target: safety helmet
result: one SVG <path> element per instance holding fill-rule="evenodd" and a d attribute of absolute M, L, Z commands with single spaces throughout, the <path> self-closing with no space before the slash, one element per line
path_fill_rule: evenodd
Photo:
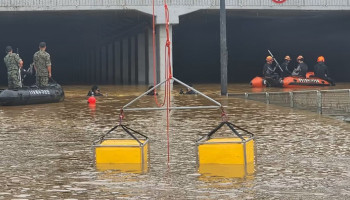
<path fill-rule="evenodd" d="M 267 56 L 266 59 L 266 61 L 273 61 L 273 58 L 271 56 Z"/>
<path fill-rule="evenodd" d="M 299 55 L 297 58 L 297 60 L 299 60 L 303 61 L 303 59 L 304 59 L 302 55 Z"/>
<path fill-rule="evenodd" d="M 287 57 L 286 55 L 284 59 L 290 61 L 291 60 L 290 56 L 287 55 Z"/>
<path fill-rule="evenodd" d="M 323 56 L 319 56 L 317 60 L 317 62 L 325 62 L 325 58 Z"/>

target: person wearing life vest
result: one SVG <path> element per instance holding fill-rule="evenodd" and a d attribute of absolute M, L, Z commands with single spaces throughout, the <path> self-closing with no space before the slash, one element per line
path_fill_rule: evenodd
<path fill-rule="evenodd" d="M 183 89 L 180 89 L 179 95 L 180 94 L 188 94 L 189 95 L 196 94 L 196 92 L 191 89 L 192 85 L 193 84 L 189 84 L 190 87 L 187 87 L 185 92 Z"/>
<path fill-rule="evenodd" d="M 283 72 L 281 72 L 281 77 L 286 77 L 291 75 L 292 73 L 289 69 L 289 65 L 291 61 L 291 59 L 289 55 L 286 55 L 284 59 L 284 61 L 281 66 L 281 67 L 283 70 Z"/>
<path fill-rule="evenodd" d="M 152 90 L 147 93 L 147 95 L 153 96 L 154 95 L 158 95 L 158 94 L 155 90 L 155 89 Z M 147 91 L 153 88 L 155 86 L 149 86 L 149 89 L 148 87 Z"/>
<path fill-rule="evenodd" d="M 276 70 L 276 66 L 274 67 L 272 66 L 273 60 L 274 59 L 270 56 L 267 56 L 266 58 L 266 62 L 264 66 L 263 67 L 263 75 L 265 78 L 269 78 L 278 79 L 279 77 L 277 73 L 275 72 Z"/>
<path fill-rule="evenodd" d="M 297 58 L 298 66 L 293 70 L 292 75 L 293 76 L 298 76 L 306 78 L 306 74 L 308 70 L 308 67 L 306 63 L 304 63 L 304 59 L 302 55 L 299 55 Z"/>
<path fill-rule="evenodd" d="M 99 87 L 97 85 L 93 85 L 91 89 L 88 93 L 87 96 L 103 96 L 103 95 L 100 91 Z"/>
<path fill-rule="evenodd" d="M 323 56 L 319 56 L 317 60 L 317 64 L 314 67 L 315 77 L 318 77 L 327 81 L 331 83 L 331 85 L 335 86 L 334 80 L 329 77 L 329 74 L 328 67 L 329 66 L 325 65 L 325 58 Z"/>
<path fill-rule="evenodd" d="M 273 67 L 272 65 L 274 60 L 273 59 L 271 56 L 267 56 L 266 58 L 266 62 L 264 66 L 263 67 L 263 74 L 265 81 L 266 79 L 266 84 L 268 87 L 273 86 L 279 86 L 280 81 L 280 77 L 278 73 L 276 73 L 276 66 Z"/>

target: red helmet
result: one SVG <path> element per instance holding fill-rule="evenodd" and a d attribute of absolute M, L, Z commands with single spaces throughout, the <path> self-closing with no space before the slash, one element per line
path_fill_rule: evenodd
<path fill-rule="evenodd" d="M 317 62 L 325 62 L 325 58 L 323 56 L 319 56 L 317 60 Z"/>

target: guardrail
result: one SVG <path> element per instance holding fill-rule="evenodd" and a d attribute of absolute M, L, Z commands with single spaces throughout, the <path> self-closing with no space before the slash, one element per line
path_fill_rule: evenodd
<path fill-rule="evenodd" d="M 333 115 L 345 116 L 350 115 L 350 89 L 340 89 L 338 90 L 314 90 L 302 91 L 280 92 L 273 92 L 255 93 L 233 94 L 229 94 L 227 96 L 244 98 L 249 100 L 253 100 L 267 103 L 268 104 L 274 104 L 294 108 L 308 110 L 316 112 L 320 114 Z"/>
<path fill-rule="evenodd" d="M 57 10 L 57 7 L 85 7 L 102 6 L 107 7 L 144 6 L 152 6 L 152 0 L 0 0 L 0 7 L 9 7 L 13 8 L 24 7 L 28 8 L 33 7 L 40 7 L 45 8 L 48 10 Z M 281 4 L 274 3 L 272 0 L 226 0 L 226 5 L 227 9 L 235 9 L 245 7 L 257 9 L 260 7 L 263 8 L 269 7 L 279 9 L 279 8 L 284 9 L 292 8 L 293 9 L 299 8 L 311 9 L 315 8 L 322 9 L 326 9 L 328 8 L 333 10 L 335 9 L 344 10 L 350 8 L 350 0 L 287 0 L 285 3 Z M 220 0 L 167 0 L 167 4 L 170 6 L 194 6 L 206 8 L 218 8 L 219 6 Z M 163 6 L 165 0 L 155 0 L 156 6 Z"/>

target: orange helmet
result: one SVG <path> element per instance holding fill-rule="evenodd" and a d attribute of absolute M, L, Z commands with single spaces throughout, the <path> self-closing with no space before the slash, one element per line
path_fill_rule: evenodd
<path fill-rule="evenodd" d="M 284 59 L 290 61 L 291 60 L 290 56 L 287 55 L 287 57 L 286 55 Z"/>
<path fill-rule="evenodd" d="M 303 60 L 304 59 L 302 55 L 299 55 L 297 58 L 297 60 Z"/>
<path fill-rule="evenodd" d="M 323 56 L 319 56 L 317 60 L 317 62 L 325 62 L 325 58 Z"/>
<path fill-rule="evenodd" d="M 266 61 L 273 61 L 273 58 L 271 56 L 267 56 L 266 59 Z"/>

